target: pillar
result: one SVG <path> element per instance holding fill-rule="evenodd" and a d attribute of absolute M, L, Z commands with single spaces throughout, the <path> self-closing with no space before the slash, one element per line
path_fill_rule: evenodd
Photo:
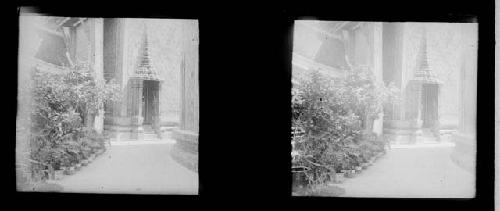
<path fill-rule="evenodd" d="M 455 146 L 451 156 L 454 162 L 469 172 L 474 174 L 476 161 L 476 104 L 477 100 L 476 96 L 477 72 L 477 50 L 466 49 L 462 57 L 462 66 L 460 70 L 459 83 L 459 101 L 458 105 L 459 109 L 459 126 L 456 134 L 454 134 L 453 139 Z"/>
<path fill-rule="evenodd" d="M 143 130 L 142 125 L 143 121 L 142 112 L 142 105 L 143 85 L 143 81 L 139 79 L 130 79 L 129 84 L 129 88 L 130 86 L 129 92 L 128 111 L 131 118 L 131 130 L 130 139 L 137 140 L 143 138 Z"/>
<path fill-rule="evenodd" d="M 373 33 L 371 37 L 372 39 L 372 49 L 371 56 L 372 54 L 371 64 L 374 73 L 375 79 L 377 83 L 383 83 L 383 28 L 382 23 L 373 23 Z M 374 120 L 373 125 L 373 132 L 377 134 L 377 135 L 381 135 L 383 131 L 383 124 L 384 114 L 380 113 L 377 119 Z"/>
<path fill-rule="evenodd" d="M 411 119 L 405 117 L 405 100 L 404 90 L 407 90 L 403 86 L 402 73 L 403 69 L 404 25 L 403 23 L 383 23 L 383 32 L 382 30 L 383 38 L 383 57 L 383 80 L 386 85 L 392 83 L 402 91 L 401 94 L 402 99 L 398 104 L 386 105 L 391 107 L 386 110 L 390 110 L 390 114 L 385 114 L 386 118 L 384 120 L 383 127 L 384 135 L 392 141 L 390 142 L 399 143 L 414 143 L 416 140 L 416 122 Z M 415 95 L 409 94 L 410 97 Z"/>
<path fill-rule="evenodd" d="M 95 72 L 95 79 L 97 84 L 104 85 L 103 57 L 103 50 L 104 52 L 103 43 L 103 18 L 93 18 L 91 25 L 91 50 L 92 52 L 91 57 L 91 61 L 93 68 Z M 94 128 L 98 133 L 102 133 L 103 129 L 104 119 L 104 109 L 99 109 L 95 115 L 94 122 Z M 101 104 L 104 102 L 100 102 Z"/>
<path fill-rule="evenodd" d="M 153 128 L 159 139 L 161 139 L 163 136 L 161 131 L 160 110 L 161 105 L 160 100 L 161 93 L 162 87 L 162 81 L 158 81 L 157 83 L 158 85 L 156 88 L 155 95 L 154 110 L 155 114 L 153 116 L 154 119 L 153 124 Z"/>
<path fill-rule="evenodd" d="M 185 38 L 183 39 L 185 52 L 183 53 L 181 67 L 181 115 L 179 127 L 173 131 L 172 136 L 176 141 L 171 154 L 174 159 L 175 160 L 189 169 L 196 172 L 198 171 L 198 145 L 199 117 L 198 74 L 198 33 L 197 22 L 186 23 L 184 27 Z"/>

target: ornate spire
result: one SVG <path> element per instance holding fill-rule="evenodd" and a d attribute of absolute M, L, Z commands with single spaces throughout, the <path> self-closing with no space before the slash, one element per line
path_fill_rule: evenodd
<path fill-rule="evenodd" d="M 140 50 L 141 51 L 139 55 L 138 65 L 135 72 L 135 76 L 132 77 L 143 79 L 146 80 L 161 80 L 155 68 L 154 67 L 152 62 L 150 50 L 146 24 L 144 24 L 144 29 L 142 39 L 142 44 Z"/>
<path fill-rule="evenodd" d="M 425 29 L 424 29 L 422 37 L 421 45 L 419 54 L 417 60 L 417 69 L 412 80 L 426 84 L 440 84 L 442 83 L 433 72 L 432 72 L 428 62 L 427 49 L 427 34 Z"/>

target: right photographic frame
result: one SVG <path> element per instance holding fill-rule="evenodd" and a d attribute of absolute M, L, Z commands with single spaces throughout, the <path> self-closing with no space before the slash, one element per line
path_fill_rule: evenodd
<path fill-rule="evenodd" d="M 292 79 L 291 151 L 292 167 L 292 196 L 427 198 L 474 198 L 476 193 L 476 130 L 478 23 L 418 22 L 370 22 L 307 20 L 295 20 L 293 28 Z"/>

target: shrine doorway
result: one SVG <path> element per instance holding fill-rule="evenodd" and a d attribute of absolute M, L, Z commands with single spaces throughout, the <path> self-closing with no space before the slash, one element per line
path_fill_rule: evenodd
<path fill-rule="evenodd" d="M 438 102 L 439 96 L 439 84 L 435 83 L 425 83 L 421 85 L 421 102 L 419 111 L 420 115 L 419 119 L 421 122 L 421 128 L 424 136 L 434 136 L 438 141 L 440 140 L 439 127 L 439 106 Z"/>
<path fill-rule="evenodd" d="M 422 89 L 422 111 L 421 109 L 422 115 L 422 128 L 434 128 L 438 122 L 438 88 L 439 88 L 437 84 L 423 84 Z"/>
<path fill-rule="evenodd" d="M 142 104 L 143 102 L 142 111 L 142 115 L 144 119 L 143 124 L 143 125 L 152 127 L 153 129 L 156 123 L 158 122 L 156 121 L 159 117 L 159 81 L 151 80 L 145 80 L 143 81 L 143 85 Z"/>

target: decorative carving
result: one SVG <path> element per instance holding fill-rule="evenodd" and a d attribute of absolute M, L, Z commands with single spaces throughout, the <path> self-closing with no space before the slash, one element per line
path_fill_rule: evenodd
<path fill-rule="evenodd" d="M 145 24 L 142 41 L 141 52 L 138 59 L 139 59 L 137 67 L 134 72 L 131 78 L 136 78 L 146 80 L 154 80 L 161 81 L 161 79 L 159 75 L 154 67 L 152 62 L 148 38 L 146 25 Z"/>

